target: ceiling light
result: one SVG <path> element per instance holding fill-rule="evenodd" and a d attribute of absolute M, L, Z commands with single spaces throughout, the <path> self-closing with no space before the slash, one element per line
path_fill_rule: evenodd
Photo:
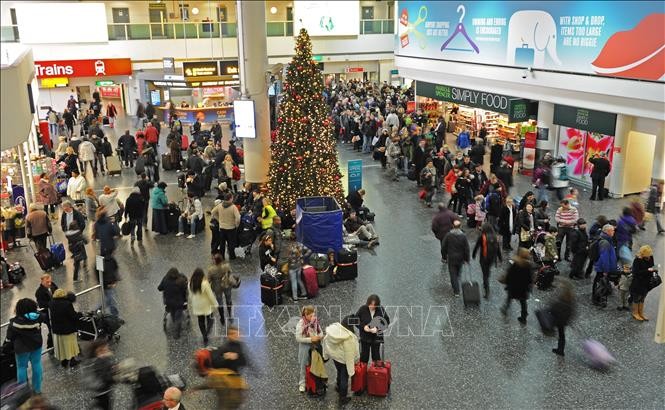
<path fill-rule="evenodd" d="M 271 15 L 272 14 L 276 14 L 277 12 L 277 8 L 274 6 L 270 8 Z"/>
<path fill-rule="evenodd" d="M 192 8 L 192 14 L 194 15 L 198 15 L 199 13 L 199 9 L 197 7 L 193 7 L 195 8 Z"/>

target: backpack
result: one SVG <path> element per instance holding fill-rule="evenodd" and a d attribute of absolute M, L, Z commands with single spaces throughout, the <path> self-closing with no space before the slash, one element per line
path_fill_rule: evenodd
<path fill-rule="evenodd" d="M 604 240 L 604 239 L 599 238 L 593 241 L 592 241 L 589 247 L 589 251 L 588 254 L 590 262 L 590 263 L 594 263 L 599 259 L 600 253 L 600 242 Z"/>
<path fill-rule="evenodd" d="M 567 166 L 563 165 L 565 166 L 560 167 L 560 169 L 559 180 L 564 181 L 570 180 L 569 179 L 567 171 Z"/>

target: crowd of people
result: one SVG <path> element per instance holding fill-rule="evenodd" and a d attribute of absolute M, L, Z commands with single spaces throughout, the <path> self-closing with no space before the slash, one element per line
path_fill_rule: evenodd
<path fill-rule="evenodd" d="M 506 260 L 508 264 L 498 279 L 507 292 L 501 313 L 507 316 L 512 300 L 520 302 L 519 322 L 525 324 L 529 313 L 527 303 L 540 271 L 549 266 L 560 272 L 569 261 L 569 270 L 554 283 L 557 290 L 548 308 L 559 336 L 555 354 L 564 356 L 566 327 L 575 316 L 574 280 L 589 278 L 593 270 L 592 303 L 605 308 L 614 285 L 618 291 L 618 310 L 630 309 L 633 319 L 645 322 L 644 301 L 659 267 L 654 265 L 653 250 L 645 244 L 633 255 L 635 237 L 653 217 L 660 235 L 664 232 L 659 217 L 663 186 L 651 185 L 643 203 L 634 200 L 615 220 L 598 215 L 590 227 L 580 213 L 577 189 L 569 186 L 564 163 L 548 154 L 539 161 L 532 180 L 534 190 L 512 195 L 515 160 L 503 144 L 486 142 L 487 133 L 463 130 L 449 146 L 446 121 L 442 116 L 431 121 L 421 110 L 407 112 L 407 102 L 413 100 L 413 89 L 351 81 L 338 83 L 326 88 L 323 95 L 331 109 L 336 138 L 380 162 L 389 179 L 396 182 L 403 174 L 419 186 L 419 198 L 427 207 L 438 206 L 430 227 L 440 243 L 441 260 L 447 267 L 454 297 L 461 296 L 461 282 L 472 258 L 478 258 L 482 274 L 483 297 L 490 298 L 491 271 Z M 56 185 L 43 174 L 39 183 L 39 202 L 32 206 L 26 220 L 26 233 L 39 249 L 45 249 L 60 204 L 60 228 L 65 236 L 73 264 L 73 281 L 80 281 L 81 264 L 88 271 L 86 244 L 92 239 L 104 261 L 102 283 L 108 311 L 115 316 L 122 314 L 114 292 L 120 277 L 114 256 L 124 219 L 131 242 L 142 241 L 150 217 L 155 235 L 176 234 L 193 240 L 206 224 L 212 231 L 209 267 L 194 269 L 189 278 L 176 267 L 171 267 L 156 288 L 163 295 L 165 328 L 169 315 L 175 339 L 181 336 L 185 316 L 195 316 L 204 346 L 208 346 L 216 311 L 229 339 L 214 352 L 208 367 L 238 371 L 250 363 L 233 320 L 233 290 L 241 285 L 232 265 L 240 248 L 250 255 L 253 243 L 258 242 L 259 268 L 273 267 L 289 275 L 293 303 L 307 298 L 300 271 L 312 252 L 294 240 L 296 210 L 275 208 L 261 186 L 241 182 L 242 151 L 231 141 L 228 150 L 222 149 L 219 123 L 208 132 L 195 123 L 190 144 L 175 113 L 171 117 L 164 156 L 159 157 L 161 123 L 148 108 L 138 109 L 135 136 L 128 129 L 118 140 L 118 156 L 138 174 L 135 186 L 124 202 L 118 198 L 116 190 L 106 185 L 98 196 L 84 175 L 104 173 L 104 159 L 114 152 L 94 116 L 99 114 L 101 104 L 93 104 L 81 124 L 83 139 L 76 136 L 65 117 L 66 130 L 57 148 L 63 173 L 69 178 L 65 192 L 57 192 Z M 348 402 L 355 363 L 381 360 L 382 331 L 391 322 L 377 295 L 371 295 L 356 313 L 322 329 L 313 306 L 304 306 L 294 334 L 298 347 L 299 391 L 305 391 L 306 366 L 318 362 L 312 357 L 332 358 L 337 372 L 337 390 L 342 404 Z M 28 367 L 32 367 L 31 390 L 41 393 L 41 322 L 49 327 L 47 344 L 63 367 L 77 367 L 80 353 L 76 338 L 76 323 L 82 315 L 74 309 L 75 295 L 57 287 L 49 274 L 44 274 L 34 299 L 20 299 L 7 333 L 16 354 L 19 383 L 27 381 Z M 372 223 L 374 215 L 364 203 L 365 189 L 349 193 L 344 208 L 343 238 L 346 245 L 371 248 L 379 244 L 379 236 Z M 99 382 L 94 385 L 96 406 L 111 409 L 112 387 L 118 370 L 107 343 L 93 342 L 87 357 Z M 594 158 L 592 201 L 608 198 L 603 179 L 612 171 L 603 152 Z M 160 162 L 165 170 L 183 171 L 177 180 L 183 198 L 169 198 L 159 175 Z M 164 391 L 164 408 L 183 408 L 181 392 L 176 387 Z M 215 178 L 216 195 L 212 209 L 205 210 L 201 199 L 210 191 Z M 549 192 L 554 191 L 559 202 L 553 213 L 549 207 Z M 66 112 L 73 116 L 78 104 L 69 101 Z M 206 388 L 215 388 L 212 371 Z M 475 244 L 471 245 L 468 232 L 475 232 Z M 489 152 L 489 174 L 483 161 Z M 334 262 L 334 251 L 325 256 Z"/>

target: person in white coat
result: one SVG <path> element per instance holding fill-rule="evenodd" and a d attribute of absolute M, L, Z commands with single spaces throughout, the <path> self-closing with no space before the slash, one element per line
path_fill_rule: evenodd
<path fill-rule="evenodd" d="M 299 392 L 305 392 L 306 388 L 306 367 L 309 362 L 310 349 L 312 345 L 320 341 L 323 335 L 319 322 L 316 316 L 314 306 L 308 305 L 302 308 L 301 317 L 296 326 L 295 333 L 295 337 L 298 344 L 299 385 Z"/>
<path fill-rule="evenodd" d="M 196 268 L 192 274 L 190 281 L 188 296 L 188 305 L 192 314 L 197 317 L 199 328 L 203 337 L 204 346 L 208 344 L 208 337 L 214 323 L 212 314 L 217 305 L 217 301 L 210 284 L 206 278 L 204 272 L 201 268 Z"/>
<path fill-rule="evenodd" d="M 189 239 L 195 238 L 197 224 L 204 218 L 203 213 L 202 204 L 199 198 L 195 197 L 189 193 L 186 202 L 185 210 L 179 218 L 178 224 L 179 226 L 178 232 L 175 236 L 180 236 L 184 235 L 185 227 L 186 223 L 190 225 L 190 235 L 186 237 Z"/>
<path fill-rule="evenodd" d="M 83 138 L 83 139 L 78 148 L 79 152 L 79 159 L 82 173 L 85 174 L 89 169 L 93 169 L 93 174 L 96 174 L 93 164 L 96 157 L 96 149 L 94 145 L 87 138 Z"/>
<path fill-rule="evenodd" d="M 87 186 L 87 182 L 85 178 L 80 174 L 78 170 L 72 170 L 72 177 L 68 180 L 67 189 L 67 194 L 72 200 L 77 201 L 83 200 L 84 193 Z"/>
<path fill-rule="evenodd" d="M 116 189 L 111 189 L 108 185 L 103 187 L 103 193 L 98 198 L 99 206 L 103 206 L 107 214 L 111 219 L 115 223 L 119 223 L 122 217 L 122 213 L 123 209 L 120 208 L 122 204 L 118 198 Z"/>
<path fill-rule="evenodd" d="M 346 404 L 350 399 L 348 391 L 349 385 L 349 380 L 355 373 L 355 362 L 360 358 L 358 338 L 354 332 L 354 324 L 358 319 L 351 316 L 348 316 L 342 319 L 341 323 L 334 323 L 327 327 L 325 331 L 326 334 L 323 340 L 323 356 L 324 360 L 332 359 L 337 371 L 337 388 L 340 404 Z"/>

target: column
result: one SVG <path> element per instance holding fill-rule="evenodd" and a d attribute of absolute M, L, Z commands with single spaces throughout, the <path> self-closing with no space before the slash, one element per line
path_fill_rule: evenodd
<path fill-rule="evenodd" d="M 549 151 L 552 155 L 556 154 L 555 150 L 557 141 L 558 141 L 557 129 L 553 122 L 554 104 L 549 102 L 539 101 L 537 117 L 537 127 L 539 128 L 548 129 L 548 140 L 541 140 L 537 139 L 536 144 L 536 156 L 537 160 L 541 159 Z"/>
<path fill-rule="evenodd" d="M 27 172 L 26 167 L 26 160 L 24 143 L 22 143 L 17 146 L 17 151 L 19 159 L 19 166 L 21 177 L 21 182 L 23 185 L 24 193 L 24 197 L 26 202 L 26 206 L 28 209 L 30 205 L 33 201 L 31 194 L 32 189 L 30 177 Z M 13 180 L 11 184 L 16 185 Z"/>
<path fill-rule="evenodd" d="M 253 100 L 255 104 L 255 119 L 256 139 L 243 139 L 245 181 L 252 183 L 263 183 L 267 181 L 270 159 L 270 137 L 269 102 L 267 93 L 268 83 L 266 72 L 268 67 L 266 30 L 265 21 L 265 1 L 237 1 L 238 51 L 242 98 Z"/>
<path fill-rule="evenodd" d="M 632 127 L 633 117 L 626 115 L 618 114 L 615 131 L 614 147 L 620 149 L 614 152 L 611 169 L 611 171 L 606 181 L 606 185 L 612 198 L 621 198 L 624 194 L 624 183 L 625 153 L 627 145 L 627 137 Z"/>

